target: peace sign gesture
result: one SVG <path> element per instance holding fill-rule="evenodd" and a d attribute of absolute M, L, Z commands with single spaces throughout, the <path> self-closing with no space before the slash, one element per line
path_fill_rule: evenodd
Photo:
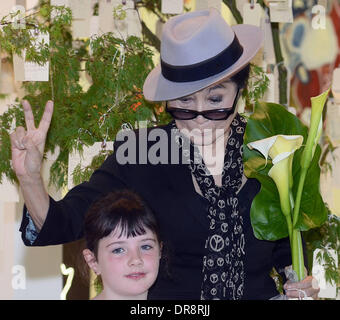
<path fill-rule="evenodd" d="M 37 129 L 35 126 L 33 113 L 29 101 L 23 101 L 22 103 L 24 110 L 26 129 L 20 126 L 10 135 L 11 140 L 12 162 L 13 169 L 15 172 L 19 180 L 28 180 L 33 181 L 40 178 L 40 174 L 43 156 L 47 133 L 50 125 L 53 112 L 53 102 L 49 100 L 46 104 L 43 116 Z"/>

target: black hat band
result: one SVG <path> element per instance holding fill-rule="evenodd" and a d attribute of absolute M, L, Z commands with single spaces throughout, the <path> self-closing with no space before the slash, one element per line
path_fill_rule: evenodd
<path fill-rule="evenodd" d="M 190 65 L 180 66 L 171 65 L 161 60 L 161 71 L 163 76 L 168 80 L 174 82 L 189 82 L 201 80 L 217 74 L 225 70 L 235 64 L 242 54 L 243 52 L 243 48 L 240 43 L 238 39 L 235 34 L 233 42 L 224 50 L 217 55 L 213 57 L 198 63 Z"/>

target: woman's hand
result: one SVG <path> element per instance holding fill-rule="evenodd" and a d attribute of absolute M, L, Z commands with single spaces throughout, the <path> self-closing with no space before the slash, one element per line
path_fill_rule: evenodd
<path fill-rule="evenodd" d="M 283 287 L 285 291 L 286 296 L 289 298 L 296 298 L 313 297 L 311 298 L 316 299 L 318 298 L 318 294 L 320 290 L 317 280 L 313 277 L 312 276 L 308 276 L 301 281 L 297 282 L 293 282 L 289 280 L 285 283 Z"/>
<path fill-rule="evenodd" d="M 40 179 L 41 173 L 40 174 L 41 169 L 47 133 L 50 125 L 53 112 L 53 102 L 49 100 L 46 104 L 44 113 L 38 128 L 35 127 L 34 118 L 31 107 L 28 101 L 23 101 L 22 104 L 23 104 L 25 120 L 27 130 L 22 127 L 18 127 L 10 136 L 11 140 L 12 164 L 13 169 L 20 181 L 32 181 Z"/>

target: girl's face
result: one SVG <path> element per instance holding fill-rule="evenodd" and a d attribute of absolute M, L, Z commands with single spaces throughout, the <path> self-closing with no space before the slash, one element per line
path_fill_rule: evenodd
<path fill-rule="evenodd" d="M 229 80 L 222 80 L 224 81 L 212 85 L 191 95 L 174 100 L 168 101 L 168 107 L 187 109 L 198 111 L 202 111 L 226 108 L 232 108 L 237 92 L 237 85 Z M 191 120 L 175 120 L 178 128 L 184 134 L 188 136 L 194 144 L 203 146 L 215 143 L 217 139 L 224 137 L 228 131 L 229 127 L 237 112 L 237 108 L 235 108 L 235 112 L 225 120 L 221 120 L 215 121 L 207 119 L 200 115 Z"/>
<path fill-rule="evenodd" d="M 157 278 L 161 251 L 160 245 L 155 234 L 151 231 L 147 229 L 144 235 L 128 238 L 123 234 L 120 238 L 120 228 L 118 228 L 108 236 L 100 240 L 98 244 L 98 253 L 96 262 L 90 266 L 97 275 L 101 275 L 103 283 L 105 295 L 106 299 L 146 299 L 148 290 Z"/>

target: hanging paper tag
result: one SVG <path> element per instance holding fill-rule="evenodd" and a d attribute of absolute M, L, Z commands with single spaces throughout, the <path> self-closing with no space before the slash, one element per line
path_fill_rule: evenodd
<path fill-rule="evenodd" d="M 112 32 L 114 28 L 113 25 L 113 9 L 114 5 L 119 5 L 117 0 L 114 4 L 113 1 L 100 0 L 99 3 L 99 8 L 98 12 L 99 20 L 99 35 L 104 34 L 102 33 Z"/>
<path fill-rule="evenodd" d="M 313 277 L 317 280 L 320 291 L 318 294 L 318 298 L 336 298 L 336 283 L 330 283 L 326 281 L 326 272 L 325 267 L 330 263 L 323 258 L 325 249 L 321 250 L 322 249 L 316 249 L 313 254 L 313 264 L 312 273 Z M 338 262 L 338 256 L 335 250 L 331 249 L 328 249 L 328 255 L 333 259 L 335 270 L 337 270 Z M 322 253 L 321 260 L 318 259 L 318 255 L 321 255 Z"/>
<path fill-rule="evenodd" d="M 261 27 L 263 31 L 264 36 L 263 57 L 265 63 L 269 65 L 273 65 L 276 64 L 276 60 L 275 55 L 274 46 L 273 42 L 271 25 L 268 13 L 268 10 L 266 10 L 262 19 L 262 22 Z"/>
<path fill-rule="evenodd" d="M 214 8 L 221 12 L 222 0 L 196 0 L 196 4 L 195 9 L 197 11 L 203 10 L 207 10 L 210 8 Z"/>
<path fill-rule="evenodd" d="M 26 23 L 25 18 L 26 12 L 25 3 L 19 2 L 17 0 L 17 4 L 11 9 L 11 14 L 15 14 L 15 15 L 12 19 L 12 28 L 15 29 L 25 29 L 26 27 Z"/>
<path fill-rule="evenodd" d="M 16 5 L 18 5 L 22 6 L 26 8 L 26 0 L 16 0 Z"/>
<path fill-rule="evenodd" d="M 165 14 L 181 14 L 183 11 L 184 1 L 182 0 L 162 0 L 161 5 L 161 12 Z"/>
<path fill-rule="evenodd" d="M 214 8 L 218 10 L 220 12 L 221 12 L 222 0 L 208 0 L 208 8 Z"/>
<path fill-rule="evenodd" d="M 286 23 L 293 23 L 293 17 L 292 0 L 287 0 L 283 2 L 272 2 L 272 0 L 269 4 L 270 14 L 270 18 L 271 22 Z"/>
<path fill-rule="evenodd" d="M 91 20 L 90 18 L 85 20 L 86 19 L 73 20 L 72 23 L 72 33 L 73 39 L 85 38 L 89 38 L 91 34 Z"/>
<path fill-rule="evenodd" d="M 142 35 L 142 27 L 138 12 L 133 0 L 129 0 L 126 2 L 126 6 L 127 18 L 126 16 L 128 26 L 127 31 L 128 36 L 132 36 L 141 37 Z"/>
<path fill-rule="evenodd" d="M 92 5 L 91 0 L 68 0 L 70 8 L 72 11 L 72 18 L 73 16 L 72 25 L 72 34 L 74 39 L 82 38 L 86 38 L 90 37 L 90 24 L 92 13 Z"/>
<path fill-rule="evenodd" d="M 79 163 L 82 169 L 90 165 L 92 160 L 94 156 L 98 155 L 101 152 L 102 148 L 102 143 L 104 142 L 95 142 L 93 145 L 88 147 L 84 146 L 82 155 L 78 152 L 73 152 L 69 154 L 68 171 L 68 188 L 69 190 L 73 188 L 74 187 L 73 180 L 73 171 Z M 108 141 L 110 142 L 106 142 L 105 150 L 113 150 L 113 141 Z"/>
<path fill-rule="evenodd" d="M 332 93 L 334 97 L 335 102 L 336 104 L 340 104 L 340 68 L 336 68 L 335 70 L 334 68 L 332 79 Z"/>
<path fill-rule="evenodd" d="M 113 32 L 114 36 L 118 38 L 125 39 L 129 36 L 134 36 L 141 37 L 142 31 L 141 22 L 140 22 L 138 13 L 135 8 L 134 1 L 130 0 L 125 1 L 124 5 L 122 6 L 122 0 L 100 0 L 99 5 L 99 35 L 109 32 Z M 114 9 L 116 12 L 117 17 L 114 17 Z"/>
<path fill-rule="evenodd" d="M 99 16 L 92 16 L 90 20 L 90 38 L 97 36 L 99 33 Z"/>
<path fill-rule="evenodd" d="M 53 6 L 61 6 L 70 7 L 69 4 L 69 0 L 50 0 L 50 5 Z M 54 8 L 51 12 L 51 19 L 53 20 L 57 15 L 57 13 L 55 9 Z"/>
<path fill-rule="evenodd" d="M 235 1 L 236 7 L 238 11 L 242 14 L 243 14 L 243 8 L 244 4 L 249 4 L 249 0 L 237 0 L 239 1 Z"/>
<path fill-rule="evenodd" d="M 340 102 L 339 104 L 335 103 L 334 99 L 329 99 L 327 103 L 327 111 L 326 126 L 326 130 L 325 130 L 327 134 L 330 138 L 333 144 L 339 146 L 340 144 L 340 128 L 339 124 L 340 112 Z"/>
<path fill-rule="evenodd" d="M 254 25 L 260 27 L 263 14 L 263 10 L 259 3 L 255 3 L 252 5 L 248 3 L 245 3 L 243 7 L 243 23 L 246 24 Z"/>
<path fill-rule="evenodd" d="M 267 90 L 264 95 L 263 100 L 266 102 L 279 103 L 279 99 L 278 76 L 278 69 L 272 65 L 269 65 L 268 69 L 269 69 L 266 75 L 269 79 L 269 84 Z"/>
<path fill-rule="evenodd" d="M 13 8 L 16 4 L 16 1 L 14 0 L 5 0 L 7 1 L 2 0 L 1 2 L 0 0 L 0 19 L 1 19 L 5 16 L 9 15 L 9 14 Z"/>
<path fill-rule="evenodd" d="M 50 0 L 51 7 L 52 6 L 64 6 L 69 7 L 69 0 Z"/>
<path fill-rule="evenodd" d="M 50 5 L 53 6 L 64 6 L 68 8 L 70 8 L 70 4 L 69 0 L 50 0 Z M 52 18 L 53 16 L 54 18 L 55 14 L 52 10 L 51 15 Z"/>
<path fill-rule="evenodd" d="M 72 18 L 76 20 L 77 19 L 88 19 L 91 17 L 92 13 L 92 8 L 91 0 L 69 0 L 69 4 L 70 8 L 72 11 Z"/>
<path fill-rule="evenodd" d="M 26 54 L 26 50 L 24 49 L 21 57 L 15 54 L 13 55 L 14 75 L 16 81 L 49 81 L 49 62 L 47 62 L 43 65 L 38 65 L 37 63 L 25 61 Z M 31 36 L 35 37 L 34 45 L 37 47 L 41 44 L 45 44 L 49 45 L 49 34 L 43 34 L 39 32 L 37 34 L 34 30 L 30 30 Z"/>
<path fill-rule="evenodd" d="M 99 16 L 92 16 L 90 20 L 90 39 L 89 54 L 92 55 L 92 44 L 93 38 L 97 37 L 99 34 Z"/>
<path fill-rule="evenodd" d="M 119 38 L 126 38 L 127 32 L 127 27 L 125 19 L 124 20 L 114 19 L 114 15 L 113 12 L 115 7 L 116 9 L 119 5 L 123 5 L 121 0 L 100 0 L 99 5 L 99 35 L 110 32 L 115 32 L 115 37 L 117 34 Z M 124 10 L 124 5 L 122 9 Z"/>

